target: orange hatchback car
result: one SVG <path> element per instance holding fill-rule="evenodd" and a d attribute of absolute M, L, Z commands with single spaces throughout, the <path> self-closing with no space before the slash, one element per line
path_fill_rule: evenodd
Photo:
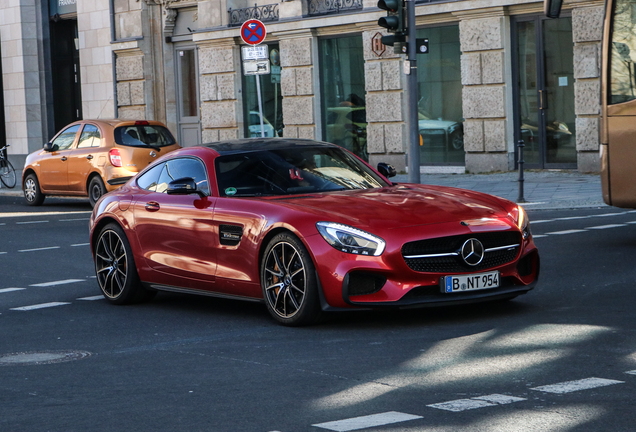
<path fill-rule="evenodd" d="M 162 123 L 156 121 L 112 120 L 81 120 L 68 125 L 40 150 L 32 153 L 27 157 L 22 176 L 22 187 L 26 203 L 30 205 L 41 205 L 47 195 L 70 196 L 88 196 L 93 207 L 102 195 L 118 188 L 157 158 L 180 147 L 171 133 Z"/>

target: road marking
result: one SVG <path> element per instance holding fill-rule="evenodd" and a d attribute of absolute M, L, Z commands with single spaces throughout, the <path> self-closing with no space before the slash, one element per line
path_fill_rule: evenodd
<path fill-rule="evenodd" d="M 43 216 L 66 215 L 77 215 L 82 214 L 87 215 L 92 213 L 92 211 L 74 211 L 70 212 L 22 212 L 4 213 L 0 214 L 0 218 L 11 218 L 22 217 L 37 216 L 41 217 Z"/>
<path fill-rule="evenodd" d="M 19 225 L 26 224 L 34 224 L 45 223 L 49 223 L 48 219 L 43 221 L 29 221 L 21 222 L 17 222 L 15 223 Z"/>
<path fill-rule="evenodd" d="M 25 288 L 7 288 L 3 289 L 0 289 L 0 293 L 5 293 L 12 292 L 16 291 L 25 290 Z"/>
<path fill-rule="evenodd" d="M 462 399 L 427 405 L 428 407 L 455 412 L 459 412 L 472 409 L 476 409 L 491 406 L 508 404 L 527 400 L 528 399 L 498 394 L 490 394 L 492 395 L 481 396 L 468 399 Z"/>
<path fill-rule="evenodd" d="M 53 246 L 55 247 L 50 247 L 38 248 L 22 250 L 18 250 L 18 252 L 25 252 L 40 251 L 49 250 L 58 249 L 61 247 L 57 246 Z"/>
<path fill-rule="evenodd" d="M 68 279 L 66 280 L 54 281 L 45 283 L 35 284 L 29 285 L 32 287 L 47 287 L 61 285 L 85 281 L 86 280 L 74 279 Z"/>
<path fill-rule="evenodd" d="M 6 223 L 0 223 L 0 226 L 2 226 L 6 225 Z"/>
<path fill-rule="evenodd" d="M 7 252 L 0 252 L 0 255 L 5 254 L 7 254 Z"/>
<path fill-rule="evenodd" d="M 576 229 L 571 229 L 573 230 L 568 230 L 553 232 L 546 233 L 546 235 L 562 235 L 576 233 L 582 232 L 586 232 L 586 230 Z"/>
<path fill-rule="evenodd" d="M 537 238 L 549 237 L 547 236 L 549 235 L 532 235 L 532 237 L 536 239 Z"/>
<path fill-rule="evenodd" d="M 625 372 L 625 373 L 633 375 L 636 375 L 636 370 L 631 370 L 633 371 L 629 371 Z"/>
<path fill-rule="evenodd" d="M 313 426 L 339 432 L 344 432 L 391 424 L 418 419 L 422 418 L 422 416 L 413 415 L 393 411 L 383 413 L 358 417 L 342 420 L 311 425 Z"/>
<path fill-rule="evenodd" d="M 620 381 L 598 378 L 588 378 L 580 380 L 572 381 L 542 386 L 530 389 L 533 390 L 550 393 L 563 394 L 578 391 L 624 383 L 624 381 Z"/>
<path fill-rule="evenodd" d="M 80 244 L 72 244 L 71 247 L 87 246 L 91 245 L 89 244 L 91 243 L 82 243 Z"/>
<path fill-rule="evenodd" d="M 58 306 L 71 304 L 72 303 L 64 302 L 49 302 L 51 303 L 47 303 L 14 308 L 10 309 L 12 310 L 19 311 L 28 311 L 45 308 L 54 307 Z"/>
<path fill-rule="evenodd" d="M 62 219 L 58 220 L 61 222 L 74 221 L 88 221 L 91 219 L 89 218 L 78 218 L 74 219 Z"/>
<path fill-rule="evenodd" d="M 77 300 L 90 301 L 103 300 L 105 296 L 101 295 L 96 295 L 98 296 L 85 297 L 81 298 L 77 298 Z"/>
<path fill-rule="evenodd" d="M 609 224 L 607 225 L 598 226 L 590 227 L 585 228 L 588 229 L 594 229 L 599 230 L 612 228 L 619 227 L 628 226 L 625 224 Z"/>

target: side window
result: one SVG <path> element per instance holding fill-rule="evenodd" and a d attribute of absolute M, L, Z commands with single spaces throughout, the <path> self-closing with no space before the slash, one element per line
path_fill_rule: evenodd
<path fill-rule="evenodd" d="M 202 162 L 196 159 L 190 158 L 180 158 L 167 161 L 165 167 L 160 174 L 157 183 L 156 192 L 165 193 L 171 181 L 183 178 L 192 178 L 197 185 L 197 189 L 206 195 L 210 195 L 210 188 L 205 168 Z"/>
<path fill-rule="evenodd" d="M 614 5 L 614 9 L 610 50 L 610 78 L 609 82 L 610 88 L 610 103 L 612 104 L 625 102 L 636 99 L 636 89 L 633 66 L 634 65 L 633 54 L 636 50 L 636 42 L 634 39 L 634 26 L 636 23 L 636 8 L 633 0 L 617 0 Z"/>
<path fill-rule="evenodd" d="M 151 191 L 156 191 L 159 175 L 166 164 L 159 164 L 137 177 L 137 184 L 140 188 Z"/>
<path fill-rule="evenodd" d="M 99 147 L 101 143 L 101 135 L 96 125 L 86 124 L 83 129 L 81 134 L 77 148 Z"/>
<path fill-rule="evenodd" d="M 64 130 L 61 134 L 56 137 L 52 143 L 58 146 L 58 151 L 62 150 L 66 150 L 70 148 L 74 141 L 75 137 L 77 133 L 80 128 L 80 125 L 74 125 Z"/>

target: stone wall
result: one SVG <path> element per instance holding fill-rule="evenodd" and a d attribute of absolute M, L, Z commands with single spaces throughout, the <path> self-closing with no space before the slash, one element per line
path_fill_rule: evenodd
<path fill-rule="evenodd" d="M 403 56 L 394 54 L 392 46 L 384 46 L 378 43 L 379 38 L 387 33 L 376 29 L 363 31 L 363 41 L 365 65 L 366 106 L 367 120 L 367 150 L 371 165 L 375 166 L 379 162 L 391 163 L 400 172 L 406 171 L 405 149 L 408 138 L 405 121 L 406 117 L 405 102 L 405 80 L 403 70 Z"/>
<path fill-rule="evenodd" d="M 239 50 L 233 39 L 227 39 L 220 44 L 208 45 L 200 45 L 199 50 L 199 61 L 201 109 L 202 142 L 211 142 L 238 138 L 239 132 L 238 114 L 240 113 L 240 105 L 238 100 L 237 91 L 241 74 L 239 59 Z"/>
<path fill-rule="evenodd" d="M 131 49 L 120 49 L 116 51 L 117 100 L 118 108 L 118 117 L 122 119 L 136 119 L 134 120 L 146 119 L 145 89 L 144 56 L 142 51 L 136 47 Z"/>
<path fill-rule="evenodd" d="M 9 154 L 26 154 L 41 147 L 44 141 L 42 134 L 42 114 L 40 106 L 40 78 L 38 62 L 38 54 L 36 12 L 35 2 L 31 0 L 8 2 L 4 1 L 0 3 L 0 32 L 5 112 L 6 135 L 7 143 L 11 146 L 8 150 Z"/>
<path fill-rule="evenodd" d="M 83 118 L 111 118 L 115 117 L 112 59 L 110 22 L 110 11 L 109 0 L 95 0 L 77 2 L 77 13 L 80 55 L 80 69 L 82 96 L 82 106 Z"/>
<path fill-rule="evenodd" d="M 505 35 L 505 16 L 498 16 L 473 18 L 465 15 L 460 22 L 461 64 L 461 73 L 463 89 L 462 97 L 464 119 L 464 148 L 466 152 L 466 171 L 476 173 L 498 171 L 506 171 L 512 168 L 509 164 L 510 159 L 506 137 L 507 116 L 506 107 L 506 91 L 504 67 L 505 63 L 504 41 Z"/>
<path fill-rule="evenodd" d="M 285 128 L 284 127 L 284 137 L 316 139 L 316 125 L 314 85 L 313 47 L 311 33 L 307 32 L 300 33 L 286 34 L 280 34 L 281 80 L 281 91 L 283 98 L 282 105 Z"/>
<path fill-rule="evenodd" d="M 578 170 L 582 172 L 600 172 L 599 146 L 600 142 L 600 107 L 599 103 L 600 83 L 600 57 L 604 10 L 603 6 L 574 8 L 572 15 L 574 50 L 575 105 L 576 123 L 576 141 Z"/>

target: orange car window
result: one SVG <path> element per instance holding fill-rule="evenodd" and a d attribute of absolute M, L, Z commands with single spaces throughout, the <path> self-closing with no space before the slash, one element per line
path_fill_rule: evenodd
<path fill-rule="evenodd" d="M 98 128 L 93 125 L 87 124 L 84 128 L 79 139 L 78 148 L 99 147 L 101 142 L 101 135 Z"/>
<path fill-rule="evenodd" d="M 76 135 L 81 125 L 74 125 L 64 130 L 61 134 L 57 136 L 52 143 L 53 145 L 57 145 L 58 147 L 57 151 L 69 149 L 72 145 L 74 141 Z"/>

